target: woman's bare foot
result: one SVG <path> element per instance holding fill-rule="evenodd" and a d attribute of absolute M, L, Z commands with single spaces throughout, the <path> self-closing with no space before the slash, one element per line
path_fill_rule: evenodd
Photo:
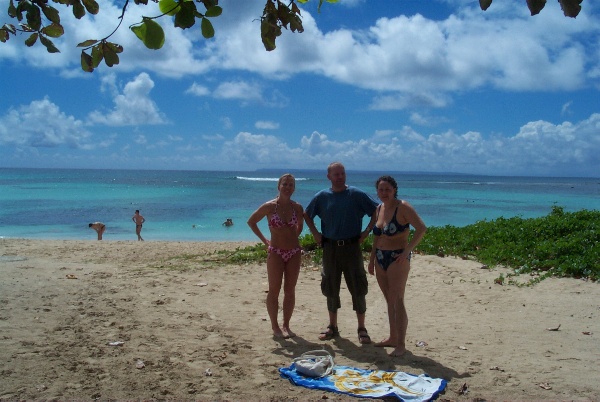
<path fill-rule="evenodd" d="M 273 330 L 273 336 L 276 338 L 287 338 L 286 334 L 282 329 L 278 328 Z"/>
<path fill-rule="evenodd" d="M 407 351 L 405 347 L 396 347 L 390 354 L 389 352 L 389 356 L 394 357 L 400 357 L 404 355 Z"/>
<path fill-rule="evenodd" d="M 396 346 L 396 342 L 393 341 L 388 338 L 374 344 L 375 347 L 387 347 Z"/>
<path fill-rule="evenodd" d="M 289 338 L 294 337 L 297 335 L 288 327 L 283 327 L 282 330 L 283 333 L 285 338 Z"/>

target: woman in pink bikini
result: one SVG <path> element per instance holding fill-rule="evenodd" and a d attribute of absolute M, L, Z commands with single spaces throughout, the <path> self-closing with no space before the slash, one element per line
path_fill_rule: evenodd
<path fill-rule="evenodd" d="M 275 199 L 265 202 L 250 216 L 247 223 L 252 230 L 268 248 L 267 264 L 268 282 L 269 286 L 266 303 L 268 313 L 271 323 L 274 337 L 287 338 L 295 336 L 289 326 L 290 321 L 295 305 L 295 289 L 300 270 L 301 256 L 301 250 L 299 239 L 304 223 L 302 206 L 291 199 L 295 189 L 295 177 L 290 174 L 285 174 L 278 180 L 278 188 L 279 194 Z M 283 304 L 283 324 L 280 328 L 278 321 L 279 295 L 281 290 L 282 282 L 284 291 Z M 258 222 L 266 216 L 271 236 L 270 240 L 266 238 L 258 227 Z"/>

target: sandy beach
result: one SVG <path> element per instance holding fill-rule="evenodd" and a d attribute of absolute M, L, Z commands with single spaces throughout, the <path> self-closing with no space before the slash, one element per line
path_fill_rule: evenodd
<path fill-rule="evenodd" d="M 325 348 L 334 354 L 337 364 L 368 369 L 397 370 L 447 379 L 449 385 L 438 400 L 597 400 L 600 396 L 598 369 L 600 362 L 600 285 L 576 279 L 548 279 L 530 288 L 496 284 L 495 279 L 510 272 L 503 268 L 486 269 L 478 262 L 449 257 L 414 255 L 406 296 L 409 316 L 408 353 L 399 359 L 387 356 L 388 350 L 359 344 L 356 334 L 356 321 L 347 290 L 343 288 L 339 324 L 341 337 L 331 341 L 319 341 L 317 335 L 327 324 L 326 300 L 320 293 L 320 268 L 306 261 L 300 275 L 295 312 L 291 323 L 297 337 L 277 340 L 272 336 L 265 305 L 267 281 L 265 264 L 226 265 L 216 250 L 234 250 L 244 243 L 28 240 L 0 238 L 0 358 L 1 364 L 0 399 L 21 400 L 111 399 L 280 400 L 357 400 L 349 396 L 297 387 L 279 376 L 278 368 L 289 366 L 293 358 L 306 351 Z M 367 327 L 374 342 L 385 338 L 388 327 L 384 301 L 374 277 L 369 276 Z"/>

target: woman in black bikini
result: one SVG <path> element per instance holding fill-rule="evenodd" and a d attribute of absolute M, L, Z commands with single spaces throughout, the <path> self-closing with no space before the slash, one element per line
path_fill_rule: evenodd
<path fill-rule="evenodd" d="M 267 268 L 269 288 L 266 302 L 268 314 L 270 319 L 274 336 L 281 338 L 287 338 L 295 336 L 289 326 L 290 321 L 295 305 L 295 289 L 300 270 L 301 252 L 299 237 L 302 231 L 304 222 L 302 206 L 290 199 L 295 189 L 295 178 L 290 174 L 285 174 L 279 179 L 278 186 L 279 196 L 263 204 L 251 215 L 247 222 L 251 229 L 267 247 L 268 252 L 267 263 Z M 258 222 L 266 216 L 271 236 L 270 240 L 266 238 L 258 227 Z M 279 327 L 278 320 L 279 296 L 281 290 L 282 282 L 284 291 L 283 304 L 283 325 Z"/>
<path fill-rule="evenodd" d="M 390 176 L 381 176 L 376 183 L 377 194 L 382 202 L 378 207 L 376 213 L 376 222 L 373 228 L 374 240 L 368 270 L 371 275 L 376 274 L 377 281 L 386 300 L 390 330 L 389 337 L 374 345 L 380 347 L 390 346 L 395 348 L 389 356 L 400 356 L 406 352 L 405 342 L 408 320 L 404 299 L 406 285 L 410 268 L 410 260 L 412 251 L 422 239 L 426 231 L 426 227 L 421 218 L 410 204 L 406 201 L 397 199 L 398 186 L 394 178 Z M 409 237 L 411 224 L 415 230 L 409 242 Z"/>

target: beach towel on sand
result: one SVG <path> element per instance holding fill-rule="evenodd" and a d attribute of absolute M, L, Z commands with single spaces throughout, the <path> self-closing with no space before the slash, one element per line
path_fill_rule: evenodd
<path fill-rule="evenodd" d="M 296 385 L 314 389 L 330 391 L 365 398 L 375 398 L 394 397 L 404 401 L 428 401 L 434 399 L 446 386 L 446 381 L 442 379 L 432 378 L 426 375 L 413 375 L 398 371 L 372 370 L 366 370 L 343 366 L 335 366 L 333 371 L 330 375 L 319 378 L 309 378 L 297 373 L 293 364 L 289 367 L 279 369 L 280 375 Z"/>

